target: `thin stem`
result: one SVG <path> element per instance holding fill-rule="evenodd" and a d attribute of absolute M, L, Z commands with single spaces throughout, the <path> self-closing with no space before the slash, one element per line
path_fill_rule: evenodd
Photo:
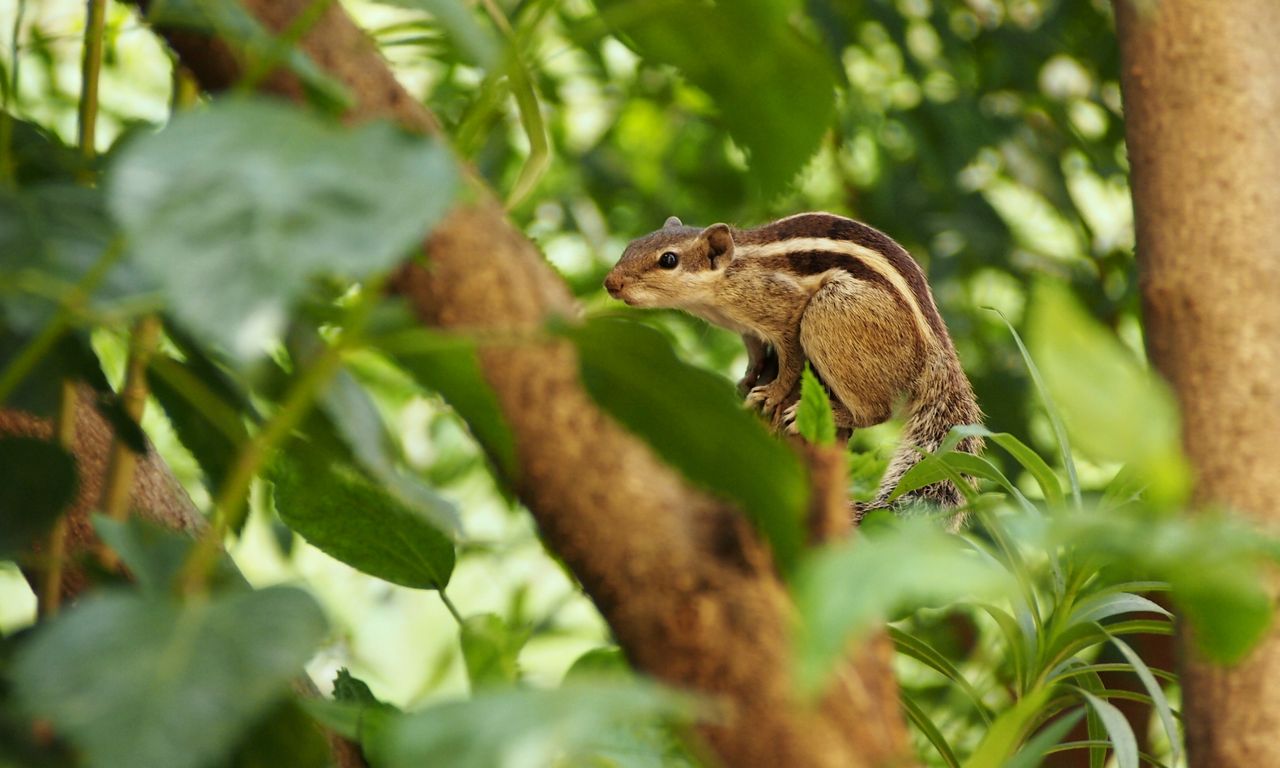
<path fill-rule="evenodd" d="M 437 592 L 442 602 L 460 627 L 464 625 L 464 619 L 456 606 L 448 596 L 443 587 L 438 587 Z"/>
<path fill-rule="evenodd" d="M 41 618 L 50 618 L 58 612 L 61 602 L 62 580 L 66 555 L 67 519 L 65 515 L 59 518 L 48 538 L 46 564 L 43 572 L 38 603 L 38 613 Z M 59 409 L 54 424 L 56 438 L 59 445 L 70 454 L 74 449 L 77 400 L 77 390 L 74 382 L 64 378 L 61 384 Z"/>
<path fill-rule="evenodd" d="M 146 315 L 138 320 L 132 332 L 124 382 L 120 393 L 121 405 L 126 415 L 136 423 L 140 423 L 148 395 L 146 371 L 160 335 L 160 321 L 156 315 Z M 117 435 L 113 440 L 109 464 L 100 505 L 104 513 L 113 519 L 122 521 L 127 519 L 137 461 L 137 455 Z M 114 569 L 118 564 L 118 556 L 104 544 L 98 554 L 105 568 Z"/>
<path fill-rule="evenodd" d="M 3 98 L 3 111 L 0 115 L 0 170 L 3 174 L 4 179 L 11 183 L 16 183 L 16 169 L 12 153 L 13 119 L 12 109 L 18 102 L 20 79 L 20 37 L 26 9 L 26 0 L 18 0 L 12 31 L 11 48 L 11 80 L 5 83 Z"/>
<path fill-rule="evenodd" d="M 87 17 L 82 65 L 82 91 L 79 106 L 79 144 L 81 152 L 86 160 L 93 160 L 96 156 L 96 124 L 98 112 L 98 89 L 102 55 L 106 0 L 87 0 Z"/>
<path fill-rule="evenodd" d="M 237 85 L 237 89 L 243 92 L 254 91 L 264 78 L 270 74 L 319 20 L 332 4 L 333 0 L 313 0 L 310 4 L 292 20 L 279 36 L 272 38 L 270 45 L 264 56 L 251 58 L 245 74 Z"/>

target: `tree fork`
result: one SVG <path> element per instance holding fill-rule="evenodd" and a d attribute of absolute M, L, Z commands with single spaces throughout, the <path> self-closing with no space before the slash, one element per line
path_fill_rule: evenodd
<path fill-rule="evenodd" d="M 672 685 L 709 695 L 723 704 L 725 718 L 701 732 L 726 766 L 872 766 L 912 764 L 890 664 L 891 649 L 882 636 L 855 650 L 820 703 L 802 702 L 791 679 L 789 632 L 794 610 L 766 549 L 738 511 L 695 490 L 646 446 L 601 412 L 582 388 L 574 351 L 566 344 L 552 343 L 480 354 L 483 369 L 515 438 L 519 465 L 516 489 L 537 520 L 550 547 L 571 567 L 638 668 Z M 430 270 L 416 262 L 405 265 L 394 280 L 426 324 L 447 329 L 525 331 L 541 328 L 548 318 L 575 314 L 572 296 L 531 243 L 510 225 L 492 194 L 476 185 L 477 202 L 455 209 L 429 237 Z M 300 40 L 300 49 L 346 86 L 356 101 L 347 118 L 352 121 L 386 118 L 423 133 L 440 135 L 436 119 L 401 87 L 371 41 L 338 6 L 330 6 Z M 234 51 L 216 40 L 188 31 L 160 30 L 207 90 L 229 88 L 241 74 Z M 248 0 L 242 6 L 277 35 L 310 6 L 310 0 Z M 305 94 L 294 76 L 278 69 L 261 80 L 260 88 L 298 101 Z M 839 497 L 819 489 L 822 499 Z"/>
<path fill-rule="evenodd" d="M 1197 474 L 1195 498 L 1198 507 L 1226 507 L 1274 533 L 1280 524 L 1280 342 L 1280 71 L 1280 5 L 1272 0 L 1208 3 L 1197 0 L 1116 1 L 1128 148 L 1131 164 L 1146 342 L 1152 362 L 1172 384 L 1182 408 L 1184 446 Z M 1184 709 L 1190 766 L 1229 768 L 1280 765 L 1280 685 L 1280 632 L 1275 627 L 1241 664 L 1227 668 L 1204 663 L 1182 632 Z M 1280 595 L 1280 582 L 1273 578 L 1272 595 Z"/>

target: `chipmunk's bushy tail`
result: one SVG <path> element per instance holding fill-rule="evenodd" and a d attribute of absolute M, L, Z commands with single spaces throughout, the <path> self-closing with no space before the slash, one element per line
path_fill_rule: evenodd
<path fill-rule="evenodd" d="M 923 458 L 919 450 L 936 451 L 954 426 L 981 423 L 982 417 L 971 386 L 952 348 L 939 350 L 931 361 L 908 405 L 908 415 L 898 447 L 881 482 L 876 498 L 866 506 L 866 510 L 890 506 L 889 498 L 904 474 Z M 952 481 L 943 481 L 920 488 L 894 500 L 893 506 L 916 500 L 930 502 L 943 507 L 957 507 L 963 505 L 964 497 Z M 957 445 L 958 450 L 970 453 L 980 453 L 984 443 L 980 437 L 966 437 Z M 952 523 L 958 527 L 962 521 L 956 520 Z"/>

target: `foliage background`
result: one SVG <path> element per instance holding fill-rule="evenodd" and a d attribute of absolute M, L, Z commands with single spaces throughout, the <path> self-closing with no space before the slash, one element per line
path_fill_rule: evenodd
<path fill-rule="evenodd" d="M 790 186 L 750 165 L 752 136 L 742 132 L 744 106 L 714 97 L 733 91 L 698 86 L 696 68 L 650 63 L 642 54 L 663 43 L 644 25 L 658 23 L 635 3 L 517 2 L 497 3 L 511 21 L 523 66 L 538 96 L 536 113 L 521 110 L 518 82 L 486 75 L 482 55 L 408 3 L 344 2 L 377 40 L 404 84 L 433 108 L 460 149 L 500 191 L 533 190 L 511 208 L 514 221 L 539 244 L 589 310 L 639 316 L 612 306 L 599 283 L 626 243 L 676 213 L 687 223 L 732 222 L 747 226 L 802 210 L 830 210 L 868 221 L 903 243 L 924 266 L 992 429 L 1021 436 L 1042 455 L 1054 456 L 1057 442 L 1002 315 L 1042 345 L 1068 330 L 1052 319 L 1029 329 L 1037 280 L 1061 285 L 1138 360 L 1142 350 L 1113 24 L 1108 2 L 1039 0 L 876 0 L 759 4 L 766 17 L 794 21 L 818 42 L 800 75 L 836 86 L 834 115 L 778 114 L 796 130 L 775 135 L 781 155 L 811 156 Z M 468 532 L 448 592 L 463 614 L 491 613 L 534 630 L 518 654 L 524 680 L 553 685 L 580 654 L 609 642 L 598 615 L 540 544 L 530 518 L 500 491 L 464 425 L 440 399 L 371 359 L 358 369 L 406 463 L 457 504 Z M 406 707 L 449 698 L 470 688 L 452 616 L 434 593 L 404 589 L 359 573 L 308 546 L 275 520 L 258 487 L 251 519 L 231 553 L 253 584 L 302 583 L 321 600 L 333 632 L 308 670 L 324 686 L 342 666 L 370 684 L 377 697 Z M 75 0 L 29 2 L 15 41 L 16 2 L 0 3 L 0 44 L 16 53 L 21 75 L 11 110 L 74 143 L 83 9 Z M 98 150 L 164 122 L 169 112 L 170 62 L 158 42 L 132 13 L 112 4 L 108 18 Z M 683 359 L 733 378 L 744 362 L 736 337 L 674 313 L 644 313 L 642 319 L 668 333 Z M 201 506 L 210 500 L 199 470 L 158 408 L 151 407 L 142 425 Z M 754 30 L 747 11 L 736 28 L 689 28 L 675 42 L 702 55 L 749 56 Z M 855 493 L 872 489 L 898 429 L 892 423 L 857 435 L 851 460 Z M 0 583 L 0 629 L 10 633 L 33 619 L 34 601 L 12 568 Z M 1085 491 L 1107 488 L 1124 458 L 1099 451 L 1074 456 Z M 122 375 L 127 327 L 97 329 L 92 340 L 113 382 Z M 994 451 L 992 458 L 1028 496 L 1040 496 L 1032 475 Z M 955 650 L 979 670 L 996 666 L 991 647 Z M 901 668 L 909 688 L 937 686 L 924 670 L 904 659 Z M 1107 426 L 1113 435 L 1137 429 L 1148 413 L 1136 410 Z M 601 20 L 601 13 L 632 19 L 624 43 Z M 941 640 L 961 642 L 974 628 L 964 624 Z"/>

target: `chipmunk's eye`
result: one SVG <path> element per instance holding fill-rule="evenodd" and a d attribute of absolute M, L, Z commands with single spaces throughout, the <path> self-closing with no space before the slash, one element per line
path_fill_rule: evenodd
<path fill-rule="evenodd" d="M 664 253 L 659 257 L 658 264 L 662 269 L 674 269 L 677 265 L 679 260 L 678 255 L 674 252 L 669 251 Z"/>

